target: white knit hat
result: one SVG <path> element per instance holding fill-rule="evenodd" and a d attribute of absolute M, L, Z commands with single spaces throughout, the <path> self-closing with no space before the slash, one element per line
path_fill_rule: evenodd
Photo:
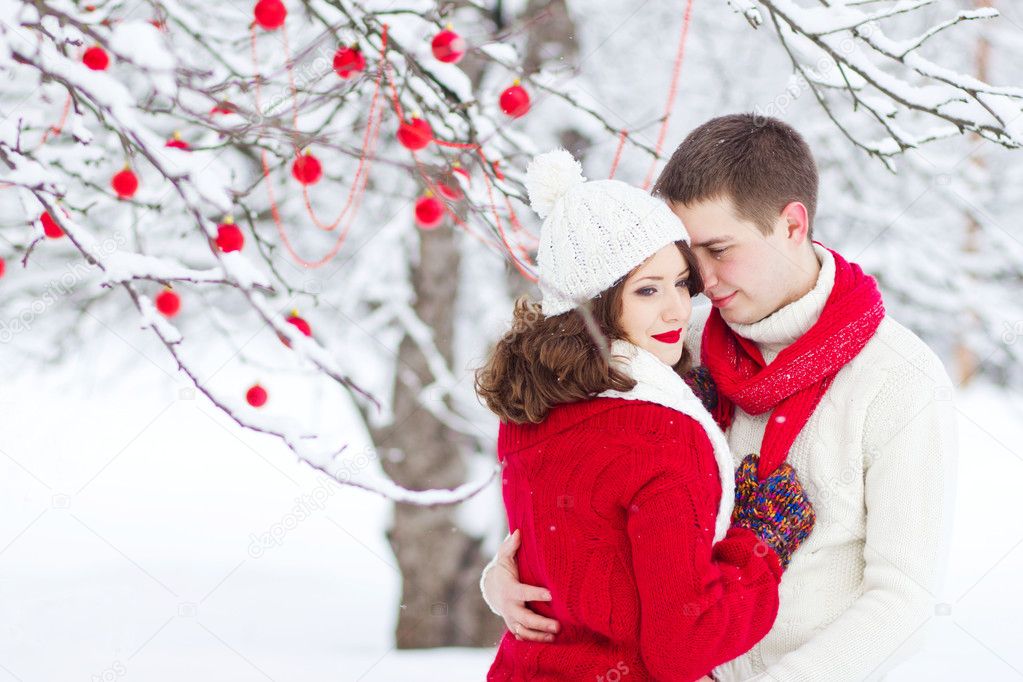
<path fill-rule="evenodd" d="M 538 252 L 539 284 L 542 295 L 541 307 L 545 317 L 551 317 L 573 309 L 604 291 L 666 245 L 679 241 L 689 242 L 689 237 L 681 221 L 663 201 L 640 189 L 616 180 L 585 181 L 580 164 L 566 150 L 561 149 L 535 156 L 527 169 L 526 186 L 532 208 L 543 220 Z"/>

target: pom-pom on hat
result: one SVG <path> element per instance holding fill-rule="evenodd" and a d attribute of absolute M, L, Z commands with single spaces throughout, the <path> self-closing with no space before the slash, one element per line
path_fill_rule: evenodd
<path fill-rule="evenodd" d="M 616 180 L 601 180 L 586 182 L 581 166 L 567 151 L 560 149 L 536 156 L 527 168 L 526 186 L 532 208 L 543 220 L 537 257 L 542 313 L 549 317 L 569 311 L 600 294 L 666 245 L 679 241 L 689 242 L 689 237 L 681 221 L 663 201 L 638 188 Z"/>

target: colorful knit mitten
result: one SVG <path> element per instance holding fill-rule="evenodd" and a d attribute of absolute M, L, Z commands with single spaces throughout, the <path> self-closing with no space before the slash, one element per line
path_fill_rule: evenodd
<path fill-rule="evenodd" d="M 750 493 L 748 481 L 739 482 L 740 476 L 747 476 L 756 483 L 756 455 L 749 455 L 743 461 L 737 475 L 736 495 L 737 501 L 732 525 L 749 529 L 778 555 L 783 569 L 787 568 L 793 554 L 811 532 L 815 523 L 815 512 L 793 468 L 785 462 L 765 480 L 757 484 L 755 489 Z M 744 468 L 752 466 L 752 472 L 743 474 Z M 741 487 L 745 487 L 744 495 L 740 492 Z"/>
<path fill-rule="evenodd" d="M 699 366 L 691 369 L 683 375 L 683 379 L 701 401 L 706 409 L 711 412 L 717 407 L 718 401 L 718 394 L 716 385 L 710 373 L 709 369 L 703 366 Z"/>
<path fill-rule="evenodd" d="M 758 455 L 754 452 L 744 458 L 735 473 L 734 504 L 732 516 L 732 524 L 734 525 L 738 518 L 740 511 L 748 507 L 759 485 L 758 476 Z"/>

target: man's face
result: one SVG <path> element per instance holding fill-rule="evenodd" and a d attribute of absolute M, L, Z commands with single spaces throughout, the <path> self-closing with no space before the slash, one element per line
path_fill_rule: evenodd
<path fill-rule="evenodd" d="M 801 286 L 807 279 L 805 254 L 799 250 L 809 248 L 806 238 L 792 238 L 789 227 L 789 219 L 781 213 L 770 235 L 764 235 L 755 223 L 737 217 L 731 197 L 698 201 L 692 205 L 674 204 L 671 208 L 682 220 L 689 234 L 705 285 L 704 292 L 727 322 L 747 324 L 757 322 L 802 296 Z"/>

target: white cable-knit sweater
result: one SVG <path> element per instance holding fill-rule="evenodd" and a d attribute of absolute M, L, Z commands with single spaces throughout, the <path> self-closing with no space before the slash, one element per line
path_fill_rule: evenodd
<path fill-rule="evenodd" d="M 913 650 L 903 645 L 934 615 L 947 554 L 955 471 L 956 443 L 950 379 L 938 358 L 918 337 L 887 316 L 861 353 L 838 373 L 822 401 L 794 443 L 787 460 L 795 468 L 817 513 L 815 530 L 796 553 L 780 584 L 780 611 L 771 632 L 748 653 L 716 670 L 718 679 L 835 682 L 878 679 Z M 730 325 L 737 333 L 756 342 L 768 363 L 817 321 L 834 283 L 835 263 L 829 251 L 815 246 L 822 270 L 814 290 L 754 325 Z M 737 407 L 735 419 L 727 434 L 736 467 L 747 453 L 759 451 L 769 415 L 751 416 Z M 711 308 L 695 309 L 687 333 L 687 347 L 699 358 L 701 334 Z"/>

